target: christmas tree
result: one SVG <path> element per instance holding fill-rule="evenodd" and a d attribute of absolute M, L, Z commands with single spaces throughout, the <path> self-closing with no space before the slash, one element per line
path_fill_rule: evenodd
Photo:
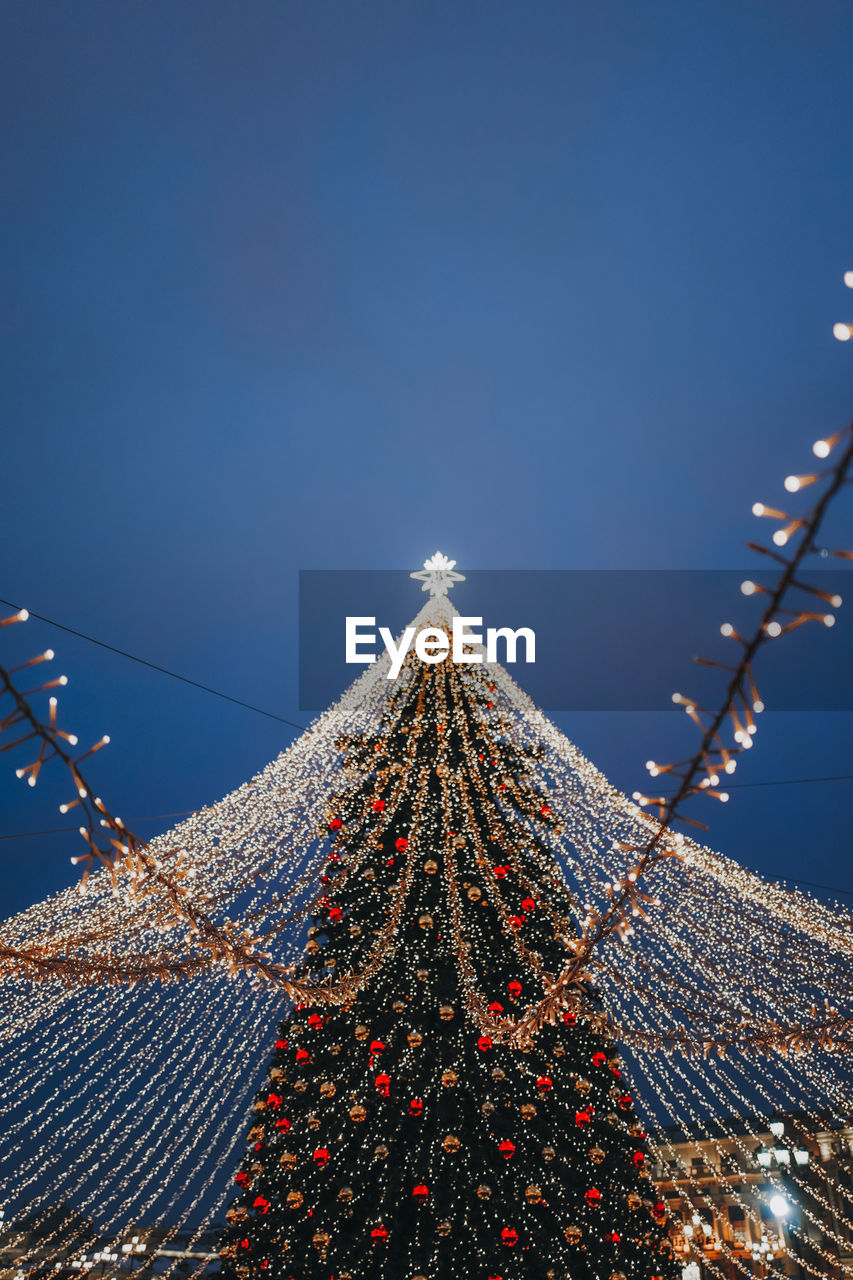
<path fill-rule="evenodd" d="M 537 996 L 564 964 L 584 911 L 553 852 L 564 827 L 538 758 L 543 751 L 506 733 L 494 665 L 423 661 L 410 654 L 371 731 L 340 737 L 345 783 L 322 818 L 326 861 L 298 981 L 346 990 L 344 1000 L 297 1005 L 279 1026 L 265 1083 L 257 1096 L 222 1253 L 227 1275 L 305 1280 L 384 1280 L 647 1279 L 675 1275 L 664 1207 L 648 1178 L 645 1134 L 589 974 L 576 988 L 574 1003 L 534 1038 L 507 1045 L 483 1028 Z M 446 598 L 449 570 L 437 559 L 423 577 L 433 597 L 416 622 L 446 628 L 453 612 Z"/>

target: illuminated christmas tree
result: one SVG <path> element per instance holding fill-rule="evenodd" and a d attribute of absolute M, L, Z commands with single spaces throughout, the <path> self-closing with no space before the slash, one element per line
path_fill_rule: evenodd
<path fill-rule="evenodd" d="M 390 684 L 373 731 L 340 737 L 345 784 L 317 817 L 326 848 L 321 895 L 313 908 L 304 963 L 293 976 L 315 988 L 349 982 L 353 990 L 343 1002 L 298 1005 L 278 1027 L 266 1082 L 258 1094 L 222 1251 L 228 1275 L 303 1280 L 458 1280 L 512 1280 L 521 1277 L 648 1280 L 675 1274 L 664 1209 L 648 1179 L 646 1137 L 588 975 L 552 1025 L 510 1047 L 483 1031 L 484 1022 L 517 1012 L 560 972 L 584 912 L 554 853 L 566 828 L 542 768 L 543 749 L 507 731 L 493 665 L 424 662 L 410 655 L 398 680 Z M 447 628 L 452 612 L 445 596 L 453 566 L 436 557 L 422 576 L 432 595 L 417 624 Z"/>

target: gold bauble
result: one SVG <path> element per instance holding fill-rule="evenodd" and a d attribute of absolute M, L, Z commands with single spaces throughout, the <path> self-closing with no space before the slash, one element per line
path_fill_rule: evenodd
<path fill-rule="evenodd" d="M 298 1093 L 304 1093 L 307 1089 L 307 1082 L 301 1079 L 294 1082 L 293 1089 Z"/>
<path fill-rule="evenodd" d="M 625 1273 L 621 1271 L 614 1271 L 610 1276 L 610 1280 L 627 1280 Z"/>
<path fill-rule="evenodd" d="M 493 1079 L 498 1081 L 502 1081 L 506 1078 L 505 1071 L 499 1067 L 494 1067 L 491 1073 Z"/>
<path fill-rule="evenodd" d="M 436 1231 L 439 1236 L 443 1237 L 447 1237 L 451 1234 L 452 1228 L 452 1224 L 447 1220 L 439 1222 L 436 1226 Z"/>
<path fill-rule="evenodd" d="M 596 1146 L 589 1150 L 589 1158 L 596 1164 L 600 1164 L 605 1158 L 605 1153 L 601 1148 Z"/>
<path fill-rule="evenodd" d="M 355 937 L 359 936 L 362 932 L 362 926 L 357 924 L 351 924 L 349 927 L 349 931 L 350 935 Z"/>
<path fill-rule="evenodd" d="M 407 1036 L 407 1041 L 410 1047 L 417 1048 L 421 1046 L 423 1042 L 423 1036 L 421 1032 L 413 1029 Z"/>
<path fill-rule="evenodd" d="M 367 1115 L 366 1109 L 363 1105 L 357 1104 L 351 1108 L 349 1113 L 352 1120 L 356 1122 L 361 1122 L 365 1120 Z"/>
<path fill-rule="evenodd" d="M 342 1047 L 340 1044 L 334 1044 L 329 1047 L 329 1051 L 333 1056 L 337 1056 L 341 1053 Z"/>
<path fill-rule="evenodd" d="M 315 1232 L 312 1242 L 315 1248 L 322 1253 L 327 1249 L 331 1239 L 330 1235 L 322 1229 Z"/>
<path fill-rule="evenodd" d="M 384 1144 L 381 1143 L 376 1146 L 374 1153 L 376 1158 L 382 1160 L 387 1159 L 389 1152 L 389 1148 Z"/>
<path fill-rule="evenodd" d="M 453 1019 L 455 1011 L 452 1006 L 446 1005 L 441 1005 L 439 1009 L 439 1016 L 442 1021 L 449 1021 Z"/>
<path fill-rule="evenodd" d="M 399 1014 L 405 1012 L 405 1001 L 398 999 L 392 1003 L 392 1007 L 393 1011 Z"/>
<path fill-rule="evenodd" d="M 477 885 L 472 885 L 467 892 L 467 897 L 472 901 L 479 901 L 482 897 L 482 891 Z"/>
<path fill-rule="evenodd" d="M 427 969 L 421 968 L 416 971 L 416 976 L 419 981 L 426 982 L 429 978 L 429 970 Z"/>
<path fill-rule="evenodd" d="M 285 1152 L 281 1156 L 279 1161 L 280 1165 L 286 1168 L 294 1168 L 298 1162 L 298 1158 L 295 1153 Z"/>
<path fill-rule="evenodd" d="M 579 1242 L 582 1237 L 582 1231 L 580 1227 L 573 1225 L 571 1225 L 565 1228 L 564 1234 L 568 1243 L 573 1244 Z"/>
<path fill-rule="evenodd" d="M 458 1151 L 462 1145 L 460 1140 L 456 1135 L 448 1134 L 444 1138 L 442 1144 L 445 1151 L 453 1153 Z"/>
<path fill-rule="evenodd" d="M 320 1128 L 320 1119 L 315 1115 L 312 1114 L 307 1117 L 307 1124 L 310 1130 L 316 1130 Z"/>
<path fill-rule="evenodd" d="M 492 1191 L 490 1186 L 486 1184 L 480 1184 L 477 1189 L 477 1196 L 482 1200 L 487 1200 L 491 1197 Z"/>
<path fill-rule="evenodd" d="M 370 1033 L 368 1027 L 362 1024 L 360 1024 L 355 1027 L 354 1036 L 359 1041 L 364 1041 L 368 1039 Z"/>
<path fill-rule="evenodd" d="M 302 1193 L 293 1189 L 292 1191 L 288 1192 L 285 1201 L 286 1207 L 292 1210 L 295 1210 L 301 1207 L 304 1198 Z"/>
<path fill-rule="evenodd" d="M 556 1044 L 553 1049 L 553 1053 L 554 1057 L 559 1058 L 565 1055 L 566 1051 L 564 1046 L 560 1044 Z"/>
<path fill-rule="evenodd" d="M 443 1086 L 448 1088 L 453 1087 L 458 1083 L 458 1075 L 454 1070 L 448 1069 L 441 1075 L 441 1082 Z"/>
<path fill-rule="evenodd" d="M 629 1209 L 634 1210 L 638 1209 L 642 1203 L 641 1197 L 637 1193 L 633 1192 L 627 1196 L 627 1202 Z"/>
<path fill-rule="evenodd" d="M 368 867 L 364 872 L 364 878 L 369 881 L 375 880 L 376 876 L 376 872 L 372 867 Z"/>
<path fill-rule="evenodd" d="M 587 1079 L 583 1077 L 578 1077 L 575 1081 L 575 1089 L 584 1096 L 589 1093 L 592 1087 L 591 1082 Z"/>
<path fill-rule="evenodd" d="M 464 848 L 466 844 L 466 839 L 462 836 L 456 836 L 454 839 L 453 844 L 455 848 L 460 849 Z"/>
<path fill-rule="evenodd" d="M 430 875 L 436 874 L 439 868 L 438 862 L 433 859 L 430 859 L 425 862 L 424 867 L 425 872 Z"/>
<path fill-rule="evenodd" d="M 338 1200 L 344 1203 L 348 1203 L 352 1201 L 354 1192 L 350 1186 L 343 1186 L 338 1193 Z"/>
<path fill-rule="evenodd" d="M 522 1118 L 527 1121 L 533 1120 L 537 1113 L 535 1105 L 530 1103 L 526 1103 L 521 1105 L 520 1112 Z"/>
<path fill-rule="evenodd" d="M 551 1146 L 545 1146 L 542 1150 L 543 1159 L 547 1162 L 553 1161 L 556 1155 L 555 1149 Z"/>
<path fill-rule="evenodd" d="M 428 913 L 421 914 L 418 919 L 418 924 L 422 929 L 427 930 L 433 927 L 434 921 L 432 916 Z"/>
<path fill-rule="evenodd" d="M 493 1114 L 496 1108 L 494 1102 L 488 1099 L 481 1105 L 481 1110 L 483 1114 L 489 1116 Z"/>
<path fill-rule="evenodd" d="M 530 1184 L 525 1190 L 525 1198 L 529 1203 L 534 1204 L 540 1203 L 542 1199 L 542 1195 L 541 1188 L 535 1184 Z"/>

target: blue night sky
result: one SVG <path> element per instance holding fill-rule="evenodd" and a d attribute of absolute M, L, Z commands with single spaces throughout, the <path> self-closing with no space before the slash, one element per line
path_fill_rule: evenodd
<path fill-rule="evenodd" d="M 782 502 L 781 478 L 809 467 L 811 441 L 848 421 L 853 403 L 853 350 L 832 340 L 832 322 L 853 317 L 842 273 L 853 266 L 853 154 L 849 135 L 853 9 L 841 0 L 677 2 L 385 3 L 25 3 L 0 10 L 2 361 L 3 420 L 0 596 L 297 722 L 297 571 L 309 568 L 415 568 L 438 546 L 466 568 L 748 568 L 743 542 L 758 533 L 751 502 Z M 51 645 L 70 680 L 60 719 L 86 742 L 108 731 L 114 742 L 90 770 L 111 807 L 146 836 L 170 824 L 143 819 L 211 803 L 255 772 L 291 740 L 293 731 L 36 622 L 3 635 L 2 662 Z M 853 888 L 848 861 L 851 782 L 740 789 L 714 814 L 710 843 L 758 870 Z M 850 713 L 768 713 L 741 782 L 853 773 Z M 643 761 L 681 756 L 692 739 L 673 713 L 561 713 L 555 720 L 620 787 L 644 786 Z M 4 914 L 70 882 L 78 835 L 0 841 Z M 31 793 L 3 756 L 0 789 L 5 834 L 59 826 L 65 776 L 51 772 Z M 850 498 L 836 509 L 837 543 L 853 545 Z M 847 644 L 842 626 L 819 643 Z"/>

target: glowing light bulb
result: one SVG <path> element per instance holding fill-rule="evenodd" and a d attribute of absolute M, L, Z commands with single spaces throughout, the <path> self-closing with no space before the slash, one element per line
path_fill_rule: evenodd
<path fill-rule="evenodd" d="M 729 760 L 725 766 L 725 773 L 729 775 L 733 774 L 735 772 L 737 765 L 735 760 Z"/>
<path fill-rule="evenodd" d="M 787 1216 L 790 1211 L 790 1206 L 787 1200 L 782 1195 L 773 1195 L 770 1200 L 770 1208 L 775 1217 L 780 1218 Z"/>
<path fill-rule="evenodd" d="M 830 444 L 824 439 L 819 439 L 812 446 L 813 452 L 817 457 L 822 459 L 827 457 L 829 455 L 831 448 Z"/>
<path fill-rule="evenodd" d="M 788 540 L 789 536 L 786 530 L 778 530 L 774 532 L 772 539 L 775 545 L 779 547 L 785 546 Z"/>
<path fill-rule="evenodd" d="M 766 626 L 765 630 L 768 636 L 775 638 L 779 636 L 781 633 L 782 628 L 780 623 L 776 621 L 771 621 Z"/>
<path fill-rule="evenodd" d="M 849 288 L 853 289 L 853 271 L 845 271 L 843 277 L 843 281 L 845 285 Z"/>
<path fill-rule="evenodd" d="M 734 626 L 730 623 L 726 622 L 720 626 L 720 633 L 725 637 L 731 637 L 734 632 Z"/>
<path fill-rule="evenodd" d="M 57 699 L 55 696 L 51 696 L 49 700 L 49 704 L 52 708 L 57 706 Z"/>
<path fill-rule="evenodd" d="M 762 700 L 756 699 L 753 703 L 753 711 L 756 713 L 760 713 L 764 711 L 765 705 Z"/>
<path fill-rule="evenodd" d="M 835 608 L 840 608 L 842 604 L 842 598 L 839 594 L 834 594 L 830 599 L 829 603 Z"/>
<path fill-rule="evenodd" d="M 55 655 L 53 649 L 46 649 L 43 655 L 44 659 L 49 661 L 53 659 Z"/>
<path fill-rule="evenodd" d="M 78 745 L 78 739 L 77 735 L 70 734 L 67 739 L 70 745 Z"/>
<path fill-rule="evenodd" d="M 825 626 L 830 627 L 834 626 L 836 620 L 833 614 L 826 614 L 823 619 Z"/>
<path fill-rule="evenodd" d="M 756 592 L 757 588 L 755 583 L 750 580 L 745 580 L 741 585 L 740 589 L 742 594 L 746 596 L 750 596 Z"/>
<path fill-rule="evenodd" d="M 33 788 L 36 784 L 36 779 L 35 775 L 31 774 L 28 778 L 28 785 Z"/>
<path fill-rule="evenodd" d="M 784 486 L 787 491 L 791 493 L 795 493 L 801 488 L 801 482 L 799 477 L 795 475 L 788 475 L 784 482 Z"/>
<path fill-rule="evenodd" d="M 111 740 L 109 735 L 103 735 L 101 740 L 104 745 L 109 744 Z"/>
<path fill-rule="evenodd" d="M 765 509 L 765 504 L 759 502 L 755 502 L 752 507 L 752 513 L 757 517 L 763 516 Z"/>
<path fill-rule="evenodd" d="M 65 687 L 68 683 L 68 678 L 65 674 L 59 677 L 59 684 Z"/>
<path fill-rule="evenodd" d="M 853 330 L 850 325 L 843 323 L 836 323 L 833 327 L 833 335 L 838 341 L 845 342 L 849 340 L 853 335 Z"/>
<path fill-rule="evenodd" d="M 30 615 L 28 610 L 24 608 L 18 611 L 17 617 L 19 621 L 24 621 L 28 620 Z"/>
<path fill-rule="evenodd" d="M 720 792 L 718 797 L 720 801 L 724 803 L 728 802 L 729 798 L 730 798 L 729 793 L 725 792 Z"/>

